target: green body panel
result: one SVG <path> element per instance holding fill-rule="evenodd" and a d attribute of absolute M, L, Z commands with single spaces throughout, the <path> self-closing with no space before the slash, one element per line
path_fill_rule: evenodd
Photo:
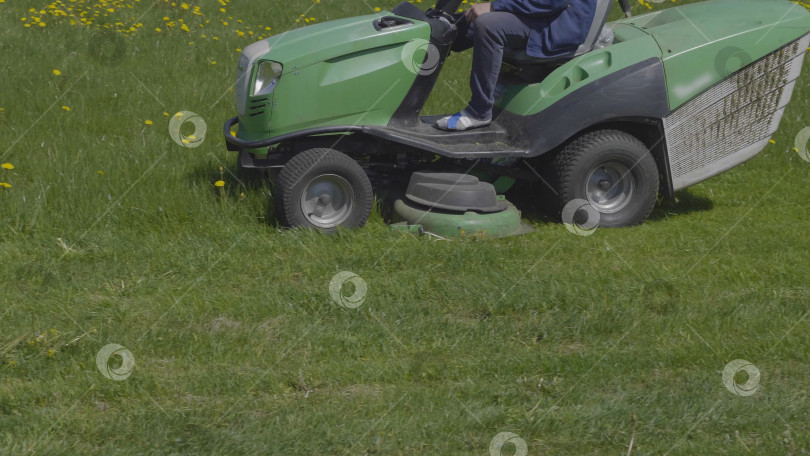
<path fill-rule="evenodd" d="M 661 58 L 661 51 L 654 39 L 647 34 L 630 25 L 618 24 L 614 30 L 616 41 L 611 46 L 584 54 L 567 62 L 552 73 L 541 82 L 532 84 L 510 84 L 506 86 L 500 98 L 496 100 L 496 106 L 515 114 L 526 116 L 535 114 L 545 109 L 576 90 L 601 78 L 637 63 L 653 57 Z"/>
<path fill-rule="evenodd" d="M 810 13 L 801 6 L 786 0 L 711 0 L 667 9 L 606 24 L 614 30 L 615 40 L 613 45 L 577 57 L 558 68 L 539 84 L 508 84 L 495 105 L 518 115 L 533 115 L 548 107 L 579 88 L 600 78 L 652 57 L 662 58 L 666 77 L 669 106 L 673 110 L 748 64 L 799 38 L 810 30 Z"/>
<path fill-rule="evenodd" d="M 331 21 L 289 31 L 267 39 L 270 50 L 257 61 L 272 60 L 283 64 L 283 72 L 263 114 L 254 116 L 247 115 L 240 117 L 238 138 L 248 140 L 262 139 L 312 127 L 335 125 L 386 125 L 397 108 L 401 103 L 416 77 L 414 69 L 408 67 L 402 56 L 415 46 L 406 47 L 406 43 L 429 39 L 430 27 L 426 22 L 414 21 L 413 25 L 381 31 L 376 30 L 373 25 L 374 20 L 392 13 L 384 11 L 377 14 Z M 260 97 L 251 97 L 246 92 L 249 106 Z"/>
<path fill-rule="evenodd" d="M 498 238 L 507 236 L 524 234 L 534 230 L 530 227 L 522 223 L 520 218 L 521 214 L 514 205 L 499 196 L 500 200 L 507 202 L 508 206 L 506 210 L 495 213 L 482 214 L 475 212 L 458 213 L 434 212 L 414 207 L 401 200 L 396 200 L 394 204 L 395 217 L 403 221 L 391 224 L 392 230 L 401 230 L 411 232 L 418 230 L 431 233 L 442 237 L 451 238 L 455 237 L 481 239 L 488 238 Z"/>
<path fill-rule="evenodd" d="M 667 81 L 670 109 L 674 109 L 724 79 L 744 66 L 799 38 L 810 30 L 810 13 L 801 6 L 786 0 L 714 0 L 675 7 L 617 22 L 617 24 L 632 24 L 650 34 L 661 48 Z"/>
<path fill-rule="evenodd" d="M 247 109 L 240 112 L 238 137 L 245 140 L 257 140 L 314 127 L 336 125 L 387 125 L 416 79 L 415 63 L 420 61 L 430 33 L 429 23 L 414 20 L 411 25 L 375 30 L 374 20 L 393 13 L 385 11 L 376 14 L 331 21 L 286 32 L 266 40 L 267 51 L 251 61 L 274 60 L 283 64 L 283 73 L 273 93 L 265 98 L 249 96 L 257 65 L 251 68 L 250 82 L 237 93 L 238 100 L 246 100 Z M 496 106 L 517 115 L 530 116 L 540 112 L 584 86 L 650 58 L 663 60 L 669 105 L 671 111 L 726 78 L 729 74 L 798 38 L 810 30 L 810 14 L 803 8 L 786 0 L 708 0 L 608 23 L 616 36 L 613 45 L 581 55 L 563 64 L 541 82 L 532 84 L 507 84 L 496 98 Z"/>

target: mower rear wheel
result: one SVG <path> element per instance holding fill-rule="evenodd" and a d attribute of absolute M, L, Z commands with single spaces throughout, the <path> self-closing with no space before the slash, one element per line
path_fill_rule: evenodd
<path fill-rule="evenodd" d="M 574 140 L 563 148 L 554 159 L 558 194 L 562 207 L 574 200 L 585 200 L 598 214 L 599 218 L 598 227 L 620 227 L 638 224 L 646 220 L 654 206 L 659 185 L 659 177 L 656 162 L 643 143 L 630 134 L 616 130 L 597 130 L 585 134 Z"/>
<path fill-rule="evenodd" d="M 373 201 L 372 187 L 366 174 L 355 160 L 336 150 L 325 148 L 313 148 L 294 155 L 284 166 L 278 176 L 275 194 L 277 215 L 282 224 L 292 227 L 304 227 L 331 232 L 336 230 L 338 226 L 350 228 L 359 227 L 365 224 L 371 212 Z"/>

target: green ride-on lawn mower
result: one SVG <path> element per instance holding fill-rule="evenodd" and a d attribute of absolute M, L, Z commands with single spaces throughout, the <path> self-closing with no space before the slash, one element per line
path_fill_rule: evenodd
<path fill-rule="evenodd" d="M 440 116 L 419 116 L 451 49 L 462 0 L 441 0 L 426 12 L 406 1 L 390 11 L 316 24 L 286 32 L 247 46 L 239 58 L 236 88 L 237 116 L 225 123 L 224 133 L 229 150 L 238 150 L 240 168 L 273 169 L 275 210 L 282 224 L 334 231 L 338 226 L 355 227 L 365 224 L 373 205 L 372 179 L 382 179 L 384 186 L 397 186 L 395 176 L 410 176 L 403 198 L 393 204 L 397 226 L 428 231 L 445 236 L 502 236 L 522 232 L 519 212 L 500 195 L 517 181 L 538 181 L 559 207 L 564 222 L 589 227 L 621 227 L 643 222 L 650 213 L 659 193 L 670 198 L 678 190 L 700 182 L 752 158 L 768 144 L 791 97 L 810 39 L 810 12 L 788 0 L 708 0 L 630 18 L 628 0 L 618 0 L 627 18 L 606 24 L 612 0 L 600 0 L 587 40 L 569 57 L 544 60 L 528 56 L 523 49 L 505 49 L 492 125 L 460 132 L 441 131 L 432 125 Z"/>

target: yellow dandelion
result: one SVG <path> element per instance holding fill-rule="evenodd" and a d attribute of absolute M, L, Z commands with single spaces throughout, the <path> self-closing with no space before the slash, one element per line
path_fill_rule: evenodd
<path fill-rule="evenodd" d="M 62 109 L 66 111 L 70 111 L 71 108 L 67 106 L 62 106 Z"/>
<path fill-rule="evenodd" d="M 5 188 L 11 188 L 12 186 L 12 185 L 5 182 L 0 182 L 0 187 Z"/>
<path fill-rule="evenodd" d="M 156 27 L 155 30 L 157 32 L 161 32 L 161 29 L 158 27 Z"/>
<path fill-rule="evenodd" d="M 2 163 L 4 164 L 0 165 L 0 168 L 10 170 L 12 170 L 16 167 L 10 163 Z"/>
<path fill-rule="evenodd" d="M 145 120 L 144 124 L 145 123 L 147 125 L 151 125 L 154 123 L 150 120 Z"/>
<path fill-rule="evenodd" d="M 225 182 L 221 180 L 219 180 L 214 183 L 214 185 L 217 187 L 223 187 L 225 186 Z"/>
<path fill-rule="evenodd" d="M 380 12 L 381 10 L 379 7 L 375 7 L 374 10 L 376 12 Z"/>
<path fill-rule="evenodd" d="M 770 142 L 769 143 L 773 144 L 777 143 L 772 139 L 768 141 Z"/>
<path fill-rule="evenodd" d="M 100 175 L 104 175 L 106 174 L 102 171 L 100 170 L 96 172 Z"/>
<path fill-rule="evenodd" d="M 52 72 L 54 75 L 59 76 L 61 75 L 61 71 L 57 69 L 54 69 Z"/>
<path fill-rule="evenodd" d="M 163 116 L 168 117 L 169 117 L 169 113 L 167 112 L 163 112 Z"/>

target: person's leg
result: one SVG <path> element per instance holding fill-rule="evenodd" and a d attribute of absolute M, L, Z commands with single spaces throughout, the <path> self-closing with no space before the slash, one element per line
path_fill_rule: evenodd
<path fill-rule="evenodd" d="M 472 69 L 470 78 L 471 100 L 466 109 L 467 113 L 478 119 L 485 120 L 491 119 L 494 96 L 497 79 L 500 72 L 504 47 L 520 49 L 526 46 L 531 29 L 516 15 L 505 12 L 492 12 L 480 15 L 474 23 L 474 45 Z"/>
<path fill-rule="evenodd" d="M 464 15 L 461 13 L 461 18 L 455 23 L 458 30 L 457 35 L 451 46 L 451 50 L 454 52 L 462 52 L 473 47 L 474 43 L 473 38 L 473 31 L 468 21 Z"/>
<path fill-rule="evenodd" d="M 470 84 L 472 95 L 468 106 L 460 112 L 440 119 L 436 124 L 438 128 L 449 130 L 464 130 L 489 124 L 491 120 L 495 88 L 500 70 L 504 47 L 525 48 L 531 28 L 517 16 L 504 12 L 491 12 L 479 16 L 474 23 L 470 25 L 470 32 L 460 28 L 459 36 L 453 44 L 452 49 L 458 52 L 469 47 L 471 42 L 474 48 Z M 462 19 L 465 27 L 467 26 L 466 19 Z"/>

